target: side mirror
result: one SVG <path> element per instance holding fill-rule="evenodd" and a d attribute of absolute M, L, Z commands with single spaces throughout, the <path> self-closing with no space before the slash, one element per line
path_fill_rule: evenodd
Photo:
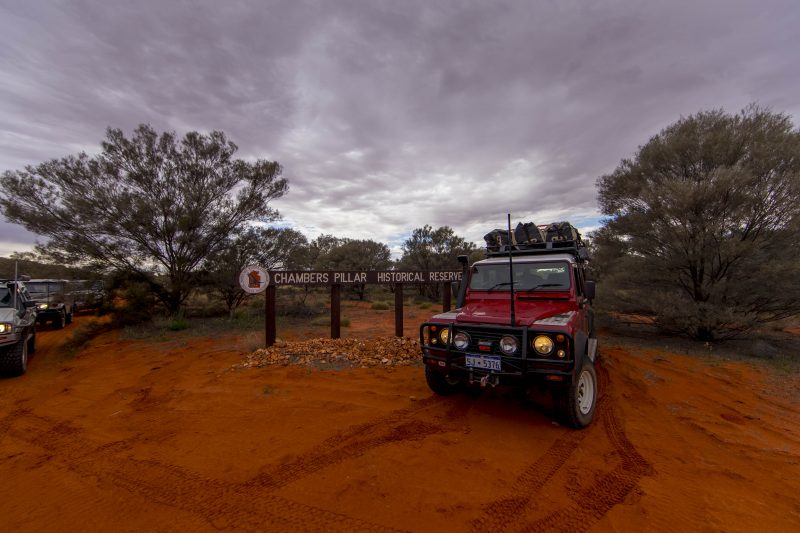
<path fill-rule="evenodd" d="M 457 259 L 460 264 L 465 265 L 468 263 L 468 256 L 466 255 L 461 255 L 457 256 Z"/>
<path fill-rule="evenodd" d="M 586 295 L 588 299 L 593 300 L 595 297 L 596 290 L 596 286 L 595 281 L 586 281 L 585 283 Z"/>
<path fill-rule="evenodd" d="M 458 281 L 452 281 L 451 284 L 451 294 L 456 296 L 457 297 L 460 291 L 460 282 Z"/>

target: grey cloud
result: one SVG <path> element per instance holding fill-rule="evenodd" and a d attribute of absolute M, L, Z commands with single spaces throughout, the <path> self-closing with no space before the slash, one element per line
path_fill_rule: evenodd
<path fill-rule="evenodd" d="M 665 125 L 698 109 L 722 107 L 734 112 L 754 100 L 797 116 L 800 73 L 795 64 L 800 10 L 794 0 L 758 2 L 526 2 L 355 2 L 140 2 L 20 3 L 1 8 L 0 37 L 0 168 L 13 168 L 81 150 L 95 150 L 107 125 L 129 130 L 143 121 L 162 129 L 224 130 L 240 147 L 242 157 L 276 159 L 284 165 L 292 190 L 275 204 L 291 223 L 304 230 L 397 242 L 416 226 L 447 224 L 476 241 L 489 228 L 502 223 L 507 210 L 543 223 L 550 217 L 596 220 L 595 181 Z"/>

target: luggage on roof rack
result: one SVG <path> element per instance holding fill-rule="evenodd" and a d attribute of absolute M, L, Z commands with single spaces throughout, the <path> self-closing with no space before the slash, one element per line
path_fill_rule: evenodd
<path fill-rule="evenodd" d="M 577 230 L 569 222 L 563 221 L 565 222 L 555 222 L 548 225 L 545 230 L 546 240 L 548 242 L 575 241 L 580 240 L 580 235 Z"/>
<path fill-rule="evenodd" d="M 568 222 L 557 222 L 538 227 L 532 223 L 519 223 L 512 236 L 513 242 L 509 242 L 507 230 L 496 229 L 484 236 L 487 246 L 487 256 L 492 257 L 508 255 L 510 250 L 511 255 L 536 255 L 558 253 L 570 253 L 580 260 L 589 260 L 588 251 L 577 229 Z"/>
<path fill-rule="evenodd" d="M 537 226 L 531 222 L 526 223 L 518 223 L 514 233 L 515 244 L 532 244 L 545 242 L 545 233 Z"/>
<path fill-rule="evenodd" d="M 511 244 L 508 238 L 508 232 L 503 229 L 495 229 L 485 235 L 484 238 L 487 247 L 487 251 L 494 252 L 498 251 Z"/>

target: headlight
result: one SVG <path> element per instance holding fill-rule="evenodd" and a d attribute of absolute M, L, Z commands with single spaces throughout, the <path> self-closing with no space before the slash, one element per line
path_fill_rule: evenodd
<path fill-rule="evenodd" d="M 518 343 L 515 337 L 506 335 L 501 338 L 499 345 L 502 352 L 508 355 L 512 354 L 517 351 L 518 347 Z"/>
<path fill-rule="evenodd" d="M 49 308 L 47 303 L 39 303 L 38 305 L 37 303 L 37 308 L 41 310 Z"/>
<path fill-rule="evenodd" d="M 553 348 L 553 342 L 551 338 L 547 336 L 541 335 L 534 338 L 532 344 L 535 351 L 542 355 L 546 355 L 552 352 Z"/>
<path fill-rule="evenodd" d="M 456 348 L 460 350 L 464 350 L 468 347 L 470 340 L 469 336 L 463 332 L 457 332 L 453 338 L 453 343 Z"/>
<path fill-rule="evenodd" d="M 10 323 L 0 323 L 0 334 L 10 334 L 12 330 L 12 324 Z"/>
<path fill-rule="evenodd" d="M 448 344 L 449 338 L 449 332 L 450 332 L 449 328 L 442 328 L 439 334 L 440 341 L 444 344 Z"/>

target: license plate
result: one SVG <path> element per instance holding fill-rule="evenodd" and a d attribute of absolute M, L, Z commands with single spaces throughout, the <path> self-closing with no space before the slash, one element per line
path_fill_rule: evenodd
<path fill-rule="evenodd" d="M 466 366 L 472 368 L 488 370 L 501 371 L 501 360 L 500 356 L 469 355 L 466 355 Z"/>

